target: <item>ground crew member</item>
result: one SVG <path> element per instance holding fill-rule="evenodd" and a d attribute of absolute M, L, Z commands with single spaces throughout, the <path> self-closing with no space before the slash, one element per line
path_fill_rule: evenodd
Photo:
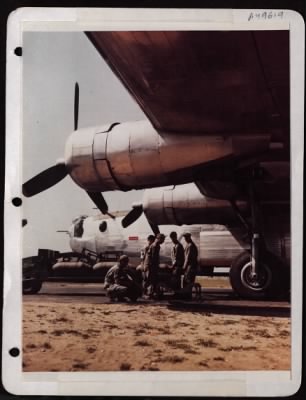
<path fill-rule="evenodd" d="M 137 286 L 134 282 L 132 278 L 128 273 L 128 268 L 129 258 L 125 255 L 121 255 L 118 263 L 113 266 L 106 274 L 104 283 L 104 287 L 107 291 L 108 296 L 113 300 L 117 298 L 119 301 L 123 301 L 127 297 L 134 301 L 140 296 L 139 288 Z"/>
<path fill-rule="evenodd" d="M 143 290 L 145 294 L 146 292 L 148 287 L 149 271 L 150 258 L 150 254 L 148 254 L 150 246 L 152 245 L 155 239 L 155 235 L 149 235 L 147 238 L 147 244 L 143 250 L 141 252 L 141 268 L 143 284 Z"/>
<path fill-rule="evenodd" d="M 186 242 L 186 245 L 184 251 L 185 258 L 183 266 L 183 271 L 184 275 L 183 282 L 183 288 L 187 290 L 191 294 L 192 290 L 195 280 L 197 271 L 198 263 L 198 251 L 197 247 L 194 243 L 191 238 L 191 234 L 186 232 L 183 236 Z"/>
<path fill-rule="evenodd" d="M 173 243 L 173 246 L 171 250 L 171 258 L 173 270 L 173 275 L 175 279 L 174 287 L 175 291 L 181 289 L 181 278 L 184 261 L 185 257 L 184 256 L 184 249 L 181 243 L 178 241 L 176 232 L 171 232 L 169 236 Z"/>
<path fill-rule="evenodd" d="M 165 238 L 165 235 L 161 233 L 158 233 L 154 241 L 150 246 L 147 253 L 148 257 L 148 286 L 150 289 L 150 294 L 151 298 L 154 294 L 157 294 L 157 284 L 159 264 L 160 260 L 159 257 L 160 249 L 160 245 L 164 242 Z"/>

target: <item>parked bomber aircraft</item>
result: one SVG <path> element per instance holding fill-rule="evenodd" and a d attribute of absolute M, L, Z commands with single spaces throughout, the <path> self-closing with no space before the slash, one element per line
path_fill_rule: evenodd
<path fill-rule="evenodd" d="M 122 221 L 125 217 L 119 216 L 112 218 L 97 216 L 81 216 L 75 219 L 72 225 L 68 231 L 71 249 L 78 254 L 83 254 L 87 251 L 98 254 L 116 254 L 123 253 L 128 255 L 132 260 L 135 259 L 134 267 L 140 263 L 140 256 L 141 252 L 147 244 L 147 238 L 152 232 L 150 225 L 144 214 L 135 222 L 125 229 L 122 226 Z M 209 275 L 213 273 L 213 267 L 229 267 L 233 259 L 239 255 L 245 248 L 240 244 L 224 225 L 200 224 L 195 224 L 193 225 L 184 225 L 180 226 L 168 225 L 161 226 L 161 232 L 165 234 L 166 238 L 164 243 L 161 247 L 161 265 L 171 265 L 171 259 L 170 257 L 172 245 L 169 235 L 171 231 L 176 231 L 178 235 L 179 240 L 182 240 L 184 232 L 188 232 L 192 233 L 192 237 L 199 249 L 199 262 L 200 266 L 199 273 Z"/>
<path fill-rule="evenodd" d="M 235 236 L 240 243 L 247 242 L 250 252 L 241 254 L 232 264 L 240 290 L 255 293 L 258 287 L 267 292 L 273 291 L 287 280 L 284 266 L 287 253 L 285 240 L 290 239 L 290 163 L 289 98 L 289 31 L 220 31 L 86 32 L 87 36 L 148 117 L 146 121 L 111 123 L 104 126 L 78 129 L 78 106 L 79 90 L 77 84 L 75 92 L 74 131 L 66 142 L 65 159 L 23 184 L 24 196 L 32 196 L 51 187 L 68 175 L 85 190 L 103 214 L 108 214 L 108 208 L 101 191 L 141 189 L 193 183 L 199 192 L 197 208 L 202 209 L 207 198 L 214 199 L 208 216 L 214 215 L 220 224 L 226 225 L 228 216 L 240 222 L 241 232 Z M 161 208 L 163 213 L 157 212 L 157 221 L 148 220 L 158 226 L 162 217 L 171 220 L 179 219 L 179 223 L 200 223 L 193 210 L 189 220 L 177 213 L 176 206 L 170 206 L 175 190 L 156 191 L 157 204 L 162 198 L 163 206 L 152 207 L 152 212 Z M 145 208 L 143 204 L 135 207 L 122 222 L 125 227 L 134 222 Z"/>
<path fill-rule="evenodd" d="M 105 218 L 81 216 L 75 219 L 68 232 L 70 237 L 70 246 L 74 252 L 81 253 L 86 249 L 98 253 L 117 251 L 122 251 L 130 256 L 139 258 L 140 251 L 146 244 L 146 239 L 149 234 L 161 232 L 167 235 L 175 229 L 180 239 L 185 231 L 191 232 L 194 240 L 199 248 L 199 259 L 200 267 L 199 274 L 211 274 L 214 268 L 223 267 L 230 267 L 230 278 L 233 289 L 242 297 L 260 298 L 288 290 L 289 280 L 283 279 L 288 276 L 290 257 L 290 237 L 283 231 L 275 231 L 274 224 L 280 213 L 284 211 L 283 204 L 276 205 L 262 204 L 268 216 L 263 228 L 268 249 L 279 262 L 277 268 L 264 266 L 259 280 L 252 280 L 250 276 L 251 263 L 249 254 L 250 250 L 249 233 L 232 209 L 228 201 L 212 199 L 203 196 L 195 184 L 187 184 L 172 187 L 149 189 L 145 190 L 142 204 L 136 202 L 132 211 L 124 217 Z M 161 249 L 161 262 L 170 263 L 171 241 L 168 235 L 165 242 Z M 249 211 L 245 203 L 240 202 L 239 206 L 243 216 L 247 218 Z"/>

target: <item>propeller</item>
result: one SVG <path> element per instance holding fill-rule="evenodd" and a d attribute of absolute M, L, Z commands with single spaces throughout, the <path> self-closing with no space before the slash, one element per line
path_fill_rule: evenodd
<path fill-rule="evenodd" d="M 121 223 L 123 228 L 125 228 L 132 224 L 141 216 L 143 212 L 143 208 L 142 204 L 136 203 L 138 204 L 133 204 L 132 209 L 127 215 L 123 218 Z"/>
<path fill-rule="evenodd" d="M 160 234 L 160 231 L 158 225 L 154 224 L 149 221 L 148 221 L 151 228 L 154 234 L 157 235 L 159 232 Z"/>
<path fill-rule="evenodd" d="M 48 189 L 56 184 L 66 177 L 67 173 L 68 174 L 64 160 L 60 162 L 40 173 L 22 185 L 22 190 L 24 197 L 30 197 Z"/>
<path fill-rule="evenodd" d="M 89 196 L 96 206 L 101 212 L 102 214 L 106 214 L 110 216 L 111 218 L 115 218 L 112 214 L 108 212 L 108 206 L 103 196 L 100 192 L 89 192 L 87 191 L 88 196 Z"/>
<path fill-rule="evenodd" d="M 74 101 L 74 130 L 76 130 L 78 129 L 78 125 L 79 107 L 79 86 L 77 82 L 75 84 Z"/>
<path fill-rule="evenodd" d="M 132 224 L 142 215 L 143 211 L 143 207 L 141 203 L 136 203 L 132 205 L 132 210 L 122 219 L 121 223 L 123 228 L 125 228 Z M 158 225 L 157 225 L 153 223 L 148 220 L 148 222 L 154 234 L 156 235 L 160 233 Z"/>
<path fill-rule="evenodd" d="M 22 189 L 23 195 L 26 197 L 30 197 L 35 195 L 46 190 L 55 185 L 67 176 L 68 172 L 67 167 L 64 160 L 61 160 L 54 165 L 55 166 L 50 167 L 29 180 L 23 184 Z M 107 214 L 113 218 L 113 217 L 108 211 L 108 207 L 106 202 L 103 196 L 100 192 L 86 192 L 97 207 L 103 214 Z M 77 82 L 75 83 L 74 98 L 74 130 L 78 130 L 79 106 L 79 86 Z"/>

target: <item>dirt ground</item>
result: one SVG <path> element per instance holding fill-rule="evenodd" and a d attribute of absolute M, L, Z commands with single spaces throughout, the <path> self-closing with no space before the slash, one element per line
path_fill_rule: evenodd
<path fill-rule="evenodd" d="M 173 371 L 177 370 L 196 371 L 206 370 L 213 371 L 244 370 L 290 370 L 290 319 L 278 317 L 227 315 L 201 311 L 186 311 L 171 309 L 166 305 L 119 303 L 96 304 L 42 303 L 34 301 L 23 304 L 23 371 L 107 371 L 130 370 Z"/>

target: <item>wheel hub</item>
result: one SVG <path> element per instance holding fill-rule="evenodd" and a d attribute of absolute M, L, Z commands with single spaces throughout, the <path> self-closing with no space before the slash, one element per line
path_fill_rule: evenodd
<path fill-rule="evenodd" d="M 265 290 L 269 285 L 270 284 L 272 275 L 270 269 L 265 265 L 261 266 L 259 273 L 256 273 L 252 272 L 252 265 L 251 261 L 244 265 L 244 266 L 241 271 L 241 280 L 243 284 L 249 288 L 253 289 L 251 290 L 261 291 Z"/>

